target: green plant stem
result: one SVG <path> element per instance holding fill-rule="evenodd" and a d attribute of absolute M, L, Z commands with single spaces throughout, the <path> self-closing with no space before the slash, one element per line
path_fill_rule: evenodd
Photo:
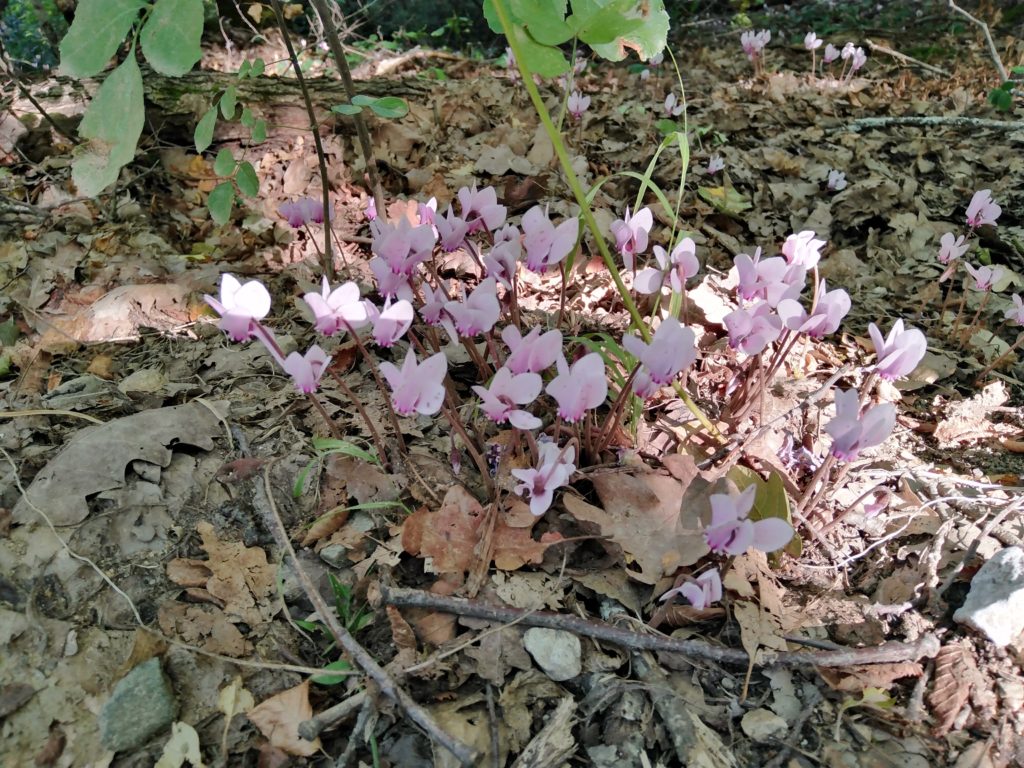
<path fill-rule="evenodd" d="M 525 64 L 523 53 L 512 32 L 512 23 L 505 0 L 493 0 L 493 5 L 517 64 L 524 86 L 552 144 L 574 197 L 581 210 L 581 215 L 594 240 L 625 307 L 645 343 L 651 343 L 651 333 L 624 283 L 605 239 L 600 231 L 561 137 L 553 122 L 533 79 L 533 74 Z M 676 382 L 675 389 L 677 395 L 700 423 L 713 436 L 721 440 L 720 433 L 680 384 Z"/>
<path fill-rule="evenodd" d="M 320 17 L 327 43 L 334 58 L 350 103 L 356 95 L 354 83 L 345 53 L 329 7 L 325 0 L 310 0 L 313 6 Z M 356 128 L 358 141 L 365 165 L 371 193 L 374 198 L 377 211 L 382 220 L 387 221 L 387 210 L 377 168 L 368 128 L 362 113 L 352 116 Z M 280 0 L 272 0 L 276 5 Z"/>
<path fill-rule="evenodd" d="M 271 0 L 277 23 L 282 35 L 303 99 L 310 123 L 310 127 L 318 160 L 322 188 L 321 192 L 324 211 L 324 246 L 322 258 L 322 265 L 328 280 L 333 281 L 335 277 L 333 261 L 333 250 L 329 232 L 333 222 L 333 213 L 331 209 L 329 181 L 326 159 L 319 131 L 319 125 L 316 115 L 297 56 L 291 41 L 280 0 Z"/>
<path fill-rule="evenodd" d="M 361 401 L 337 372 L 330 370 L 329 372 L 336 383 L 349 400 L 356 408 L 365 425 L 371 434 L 371 438 L 378 452 L 379 459 L 386 468 L 390 466 L 385 448 L 384 443 L 374 423 L 366 411 Z"/>

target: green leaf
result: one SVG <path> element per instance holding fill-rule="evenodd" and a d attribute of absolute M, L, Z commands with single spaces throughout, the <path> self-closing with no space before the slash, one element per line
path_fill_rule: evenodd
<path fill-rule="evenodd" d="M 258 195 L 259 191 L 259 180 L 255 170 L 251 163 L 244 161 L 238 164 L 238 171 L 235 179 L 240 191 L 245 195 L 249 197 L 254 197 Z"/>
<path fill-rule="evenodd" d="M 261 143 L 267 139 L 267 131 L 266 120 L 260 119 L 254 123 L 251 133 L 253 143 Z"/>
<path fill-rule="evenodd" d="M 180 76 L 190 71 L 202 56 L 200 45 L 203 28 L 203 0 L 156 0 L 140 34 L 142 50 L 147 60 L 157 72 L 170 76 Z"/>
<path fill-rule="evenodd" d="M 566 73 L 570 66 L 562 51 L 557 48 L 540 44 L 536 41 L 520 26 L 514 26 L 511 31 L 515 39 L 524 63 L 531 71 L 541 76 L 550 78 L 559 76 Z"/>
<path fill-rule="evenodd" d="M 265 62 L 260 58 L 255 58 L 252 63 L 252 67 L 250 75 L 251 78 L 261 77 L 265 71 Z"/>
<path fill-rule="evenodd" d="M 242 125 L 251 129 L 255 122 L 255 118 L 250 108 L 246 107 L 243 107 L 239 120 Z"/>
<path fill-rule="evenodd" d="M 252 65 L 250 61 L 246 60 L 245 59 L 239 67 L 237 74 L 238 79 L 245 79 L 249 74 L 251 70 Z"/>
<path fill-rule="evenodd" d="M 375 98 L 362 94 L 357 94 L 351 100 L 351 104 L 361 107 L 370 106 L 375 100 Z"/>
<path fill-rule="evenodd" d="M 646 60 L 659 53 L 665 48 L 669 26 L 669 17 L 663 6 L 663 0 L 637 0 L 631 9 L 623 14 L 622 29 L 614 40 L 604 44 L 588 42 L 597 54 L 611 61 L 619 61 L 625 58 L 628 50 L 635 50 L 641 59 Z M 603 35 L 607 28 L 602 27 L 599 30 Z"/>
<path fill-rule="evenodd" d="M 531 37 L 542 45 L 558 45 L 567 41 L 573 37 L 573 29 L 565 22 L 566 0 L 509 0 L 509 6 L 513 15 L 524 21 L 523 25 Z"/>
<path fill-rule="evenodd" d="M 728 472 L 727 477 L 733 481 L 741 491 L 752 485 L 756 486 L 755 502 L 748 518 L 755 521 L 773 517 L 784 520 L 792 525 L 792 519 L 789 501 L 782 478 L 777 472 L 771 471 L 767 481 L 762 480 L 755 472 L 738 464 Z M 799 535 L 794 532 L 794 536 L 782 551 L 798 558 L 802 552 L 802 541 Z"/>
<path fill-rule="evenodd" d="M 213 167 L 214 172 L 219 176 L 229 176 L 235 171 L 236 162 L 232 152 L 227 148 L 222 148 L 217 155 Z"/>
<path fill-rule="evenodd" d="M 636 31 L 644 23 L 642 19 L 631 19 L 626 16 L 636 3 L 632 0 L 616 0 L 606 5 L 602 6 L 592 2 L 573 2 L 574 14 L 567 20 L 577 35 L 588 44 L 605 44 L 613 42 L 620 36 Z"/>
<path fill-rule="evenodd" d="M 405 116 L 409 112 L 409 108 L 406 102 L 402 99 L 398 97 L 382 97 L 375 100 L 369 105 L 371 110 L 380 117 L 385 118 L 400 118 Z"/>
<path fill-rule="evenodd" d="M 139 10 L 146 4 L 144 0 L 80 0 L 77 5 L 73 22 L 60 44 L 61 71 L 72 77 L 91 77 L 100 72 L 114 55 L 138 17 Z"/>
<path fill-rule="evenodd" d="M 483 0 L 483 13 L 489 28 L 494 32 L 498 34 L 505 34 L 492 0 Z"/>
<path fill-rule="evenodd" d="M 361 459 L 370 463 L 379 464 L 379 460 L 376 455 L 346 441 L 329 438 L 313 438 L 312 443 L 315 450 L 322 454 L 340 453 L 341 454 Z"/>
<path fill-rule="evenodd" d="M 221 225 L 225 224 L 229 221 L 234 198 L 234 189 L 231 182 L 227 181 L 219 184 L 210 194 L 208 198 L 207 206 L 213 219 L 216 223 Z"/>
<path fill-rule="evenodd" d="M 237 91 L 235 86 L 229 86 L 221 97 L 220 102 L 220 106 L 221 112 L 224 118 L 229 120 L 233 119 L 236 110 L 237 102 Z"/>
<path fill-rule="evenodd" d="M 359 114 L 362 110 L 362 108 L 353 104 L 339 104 L 331 107 L 331 111 L 339 114 L 348 115 L 354 115 Z"/>
<path fill-rule="evenodd" d="M 73 162 L 72 176 L 80 194 L 84 196 L 94 196 L 116 181 L 121 168 L 134 158 L 137 143 L 144 124 L 144 106 L 142 76 L 136 61 L 133 48 L 129 55 L 104 81 L 96 93 L 80 125 L 79 135 L 88 141 Z"/>
<path fill-rule="evenodd" d="M 315 675 L 310 678 L 315 683 L 326 686 L 335 685 L 346 681 L 351 675 Z M 341 659 L 324 666 L 325 669 L 348 672 L 352 670 L 351 663 Z"/>
<path fill-rule="evenodd" d="M 1001 88 L 993 88 L 988 95 L 988 102 L 994 106 L 998 111 L 1009 111 L 1012 107 L 1013 100 L 1011 93 Z"/>
<path fill-rule="evenodd" d="M 7 320 L 0 324 L 0 346 L 12 346 L 17 340 L 19 336 L 19 332 L 18 327 L 13 317 L 9 317 Z"/>
<path fill-rule="evenodd" d="M 202 154 L 212 143 L 214 130 L 217 118 L 217 108 L 212 106 L 204 115 L 196 126 L 194 134 L 194 139 L 197 152 Z"/>

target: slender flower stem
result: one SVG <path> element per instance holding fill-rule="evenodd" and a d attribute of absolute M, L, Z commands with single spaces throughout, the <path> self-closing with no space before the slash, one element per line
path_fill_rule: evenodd
<path fill-rule="evenodd" d="M 310 402 L 320 414 L 324 421 L 331 435 L 334 439 L 341 440 L 342 436 L 336 425 L 315 393 L 311 392 L 306 394 Z"/>
<path fill-rule="evenodd" d="M 959 329 L 962 323 L 964 308 L 965 310 L 966 299 L 967 295 L 965 291 L 961 298 L 958 308 L 954 324 L 950 336 L 950 338 L 955 340 L 958 337 Z"/>
<path fill-rule="evenodd" d="M 805 488 L 795 507 L 795 512 L 803 516 L 805 508 L 814 496 L 819 482 L 823 482 L 826 487 L 828 484 L 828 473 L 835 463 L 836 459 L 834 455 L 830 452 L 826 457 Z"/>
<path fill-rule="evenodd" d="M 490 476 L 489 469 L 485 460 L 473 441 L 469 437 L 459 415 L 450 390 L 446 386 L 445 404 L 442 411 L 455 431 L 460 435 L 466 448 L 477 467 L 486 490 L 488 498 L 493 498 L 495 491 L 493 481 Z"/>
<path fill-rule="evenodd" d="M 385 448 L 384 443 L 372 419 L 371 420 L 361 401 L 337 372 L 330 370 L 330 374 L 344 394 L 348 397 L 349 401 L 355 406 L 370 434 L 373 442 L 377 449 L 380 460 L 385 467 L 390 466 Z"/>
<path fill-rule="evenodd" d="M 967 329 L 962 336 L 959 344 L 960 348 L 970 341 L 972 335 L 976 325 L 977 325 L 981 315 L 991 296 L 991 291 L 987 291 L 980 302 L 978 309 Z"/>
<path fill-rule="evenodd" d="M 637 363 L 623 384 L 615 400 L 602 428 L 599 432 L 594 448 L 596 458 L 607 446 L 615 429 L 618 425 L 626 402 L 629 402 L 632 392 L 631 385 L 641 366 Z"/>
<path fill-rule="evenodd" d="M 957 258 L 948 277 L 949 283 L 947 284 L 945 294 L 941 305 L 938 319 L 940 326 L 943 321 L 944 315 L 949 302 L 962 259 Z"/>
<path fill-rule="evenodd" d="M 393 406 L 389 389 L 381 378 L 376 361 L 369 353 L 359 336 L 347 320 L 343 320 L 347 330 L 363 357 L 385 401 L 387 411 L 398 442 L 400 453 L 404 456 L 407 452 L 407 448 L 403 438 L 399 421 Z"/>
<path fill-rule="evenodd" d="M 1005 352 L 990 363 L 977 377 L 975 381 L 979 382 L 990 372 L 1000 365 L 1002 361 L 1009 357 L 1012 352 L 1020 347 L 1024 344 L 1024 333 L 1021 333 L 1013 344 Z"/>

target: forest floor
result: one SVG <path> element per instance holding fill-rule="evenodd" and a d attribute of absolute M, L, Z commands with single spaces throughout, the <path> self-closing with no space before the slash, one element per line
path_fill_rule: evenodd
<path fill-rule="evenodd" d="M 322 416 L 257 344 L 231 344 L 202 300 L 225 272 L 267 283 L 275 301 L 270 317 L 281 342 L 304 350 L 313 338 L 296 298 L 319 285 L 322 227 L 293 231 L 277 212 L 281 203 L 320 192 L 320 173 L 296 89 L 275 104 L 248 104 L 269 117 L 269 140 L 250 146 L 227 123 L 214 139 L 257 166 L 262 190 L 221 227 L 204 209 L 215 173 L 190 145 L 194 118 L 153 109 L 143 152 L 112 196 L 78 200 L 69 186 L 69 142 L 42 123 L 20 136 L 2 122 L 5 206 L 0 257 L 3 410 L 0 421 L 0 764 L 15 766 L 195 765 L 457 765 L 456 761 L 334 646 L 269 521 L 282 518 L 302 567 L 357 641 L 448 735 L 479 752 L 479 766 L 995 766 L 1024 764 L 1024 639 L 1002 646 L 952 619 L 981 564 L 1024 539 L 1024 370 L 1015 354 L 979 382 L 979 374 L 1014 342 L 1018 329 L 999 325 L 1012 294 L 1024 288 L 1024 131 L 1021 111 L 1000 114 L 985 103 L 995 70 L 974 28 L 933 18 L 876 21 L 867 66 L 849 80 L 811 76 L 800 29 L 768 46 L 767 73 L 753 77 L 735 31 L 681 25 L 672 35 L 686 94 L 689 164 L 680 198 L 680 149 L 664 151 L 652 175 L 696 245 L 702 269 L 689 288 L 687 317 L 702 353 L 686 387 L 714 422 L 741 361 L 728 346 L 721 318 L 734 307 L 728 274 L 734 256 L 760 247 L 773 256 L 787 235 L 809 229 L 826 241 L 820 276 L 851 293 L 853 308 L 836 335 L 797 345 L 753 414 L 729 431 L 748 438 L 742 451 L 722 451 L 669 389 L 651 400 L 601 463 L 584 466 L 539 520 L 511 493 L 493 505 L 468 454 L 458 463 L 451 425 L 443 416 L 400 419 L 407 453 L 400 453 L 383 397 L 351 342 L 330 342 L 333 369 L 384 433 L 391 464 L 364 460 L 373 435 L 333 379 L 324 379 L 322 405 L 346 441 L 332 444 Z M 577 213 L 523 91 L 494 63 L 426 51 L 369 56 L 356 74 L 408 83 L 410 114 L 371 126 L 393 216 L 433 196 L 442 212 L 462 185 L 494 185 L 512 220 L 540 201 L 561 217 Z M 911 376 L 871 393 L 899 407 L 895 436 L 847 466 L 841 482 L 798 527 L 803 546 L 767 558 L 753 550 L 731 561 L 723 603 L 702 611 L 657 600 L 691 565 L 711 486 L 740 477 L 777 478 L 794 501 L 810 478 L 808 464 L 827 453 L 832 384 L 857 386 L 873 358 L 868 322 L 887 330 L 899 317 L 926 331 L 930 350 Z M 665 93 L 680 91 L 668 62 L 641 78 L 636 69 L 592 60 L 575 84 L 593 100 L 579 125 L 567 120 L 568 147 L 587 186 L 621 171 L 644 172 L 658 145 Z M 350 121 L 322 114 L 341 273 L 372 293 L 365 192 Z M 939 237 L 963 230 L 968 200 L 985 187 L 1003 209 L 997 225 L 981 228 L 979 246 L 1007 271 L 965 341 L 952 333 L 958 302 L 969 327 L 983 294 L 957 289 L 941 315 Z M 563 330 L 598 345 L 629 325 L 607 270 L 586 242 L 565 287 Z M 559 316 L 561 279 L 523 274 L 520 309 L 540 323 Z M 636 203 L 637 179 L 618 175 L 602 184 L 592 204 L 603 228 Z M 231 72 L 250 57 L 286 63 L 279 36 L 257 47 L 207 48 L 203 68 Z M 465 252 L 444 255 L 440 274 L 471 287 L 479 271 Z M 672 215 L 652 195 L 653 241 L 669 246 Z M 1006 65 L 1024 65 L 1024 41 L 996 35 Z M 467 400 L 474 368 L 451 356 L 453 384 Z M 931 66 L 883 51 L 923 51 L 933 53 Z M 831 169 L 845 172 L 846 189 L 827 189 Z M 511 490 L 509 467 L 498 464 L 494 484 Z M 317 741 L 297 733 L 317 713 Z M 547 83 L 541 91 L 556 110 L 561 90 Z M 724 160 L 724 172 L 705 172 L 712 154 Z"/>

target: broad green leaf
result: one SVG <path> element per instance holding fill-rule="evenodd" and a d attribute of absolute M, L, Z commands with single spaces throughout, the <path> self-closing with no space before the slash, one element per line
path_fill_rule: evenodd
<path fill-rule="evenodd" d="M 203 29 L 203 0 L 156 0 L 151 12 L 140 33 L 140 40 L 144 56 L 157 72 L 170 76 L 179 76 L 189 72 L 201 57 L 200 43 Z"/>
<path fill-rule="evenodd" d="M 352 675 L 333 675 L 326 674 L 312 676 L 311 680 L 315 683 L 326 686 L 335 685 L 347 680 Z M 331 663 L 325 666 L 323 669 L 334 670 L 341 672 L 349 672 L 353 669 L 350 663 L 342 659 Z"/>
<path fill-rule="evenodd" d="M 636 4 L 634 0 L 616 0 L 605 5 L 599 5 L 593 2 L 573 3 L 574 12 L 567 21 L 577 36 L 589 44 L 605 44 L 610 43 L 620 36 L 634 31 L 644 24 L 643 19 L 631 19 L 626 16 Z"/>
<path fill-rule="evenodd" d="M 250 77 L 254 78 L 262 76 L 265 71 L 265 63 L 260 57 L 253 60 Z"/>
<path fill-rule="evenodd" d="M 352 98 L 351 103 L 356 106 L 363 107 L 370 106 L 375 100 L 375 98 L 364 94 L 358 94 Z"/>
<path fill-rule="evenodd" d="M 243 107 L 239 120 L 242 125 L 251 129 L 255 122 L 255 118 L 250 108 L 246 107 Z"/>
<path fill-rule="evenodd" d="M 217 155 L 213 167 L 215 174 L 222 177 L 231 175 L 235 171 L 236 162 L 232 152 L 227 148 L 222 148 Z"/>
<path fill-rule="evenodd" d="M 353 104 L 339 104 L 331 107 L 331 111 L 339 114 L 348 115 L 354 115 L 359 114 L 362 110 L 362 108 Z"/>
<path fill-rule="evenodd" d="M 409 111 L 407 103 L 402 99 L 398 97 L 382 97 L 375 100 L 369 105 L 371 110 L 380 117 L 385 118 L 400 118 L 405 116 Z"/>
<path fill-rule="evenodd" d="M 80 0 L 77 5 L 73 22 L 60 44 L 61 71 L 72 77 L 90 77 L 100 72 L 115 53 L 127 35 L 141 8 L 146 4 L 144 0 Z"/>
<path fill-rule="evenodd" d="M 734 188 L 721 186 L 719 187 L 698 187 L 698 194 L 702 199 L 709 203 L 718 211 L 730 215 L 737 216 L 744 211 L 750 208 L 751 204 L 739 193 Z"/>
<path fill-rule="evenodd" d="M 208 198 L 207 206 L 214 221 L 218 224 L 224 225 L 229 221 L 234 197 L 234 189 L 231 182 L 227 181 L 219 184 L 210 194 Z"/>
<path fill-rule="evenodd" d="M 619 61 L 625 58 L 628 50 L 635 50 L 641 59 L 646 60 L 662 51 L 666 46 L 669 23 L 669 17 L 663 6 L 663 0 L 637 0 L 633 8 L 625 13 L 623 28 L 615 40 L 604 44 L 594 43 L 590 45 L 597 54 L 611 61 Z"/>
<path fill-rule="evenodd" d="M 10 373 L 12 365 L 12 356 L 9 354 L 0 355 L 0 376 L 6 376 Z"/>
<path fill-rule="evenodd" d="M 137 143 L 144 124 L 144 104 L 142 79 L 133 48 L 126 59 L 106 78 L 96 93 L 80 125 L 79 135 L 88 141 L 73 162 L 72 176 L 79 193 L 84 196 L 94 196 L 116 181 L 121 168 L 134 158 Z"/>
<path fill-rule="evenodd" d="M 217 108 L 212 106 L 204 115 L 196 126 L 194 134 L 194 139 L 197 152 L 200 153 L 204 152 L 212 143 L 214 130 L 217 118 Z"/>
<path fill-rule="evenodd" d="M 19 330 L 13 316 L 0 324 L 0 347 L 5 346 L 13 346 L 19 336 Z"/>
<path fill-rule="evenodd" d="M 253 143 L 261 143 L 267 139 L 267 131 L 266 120 L 260 119 L 254 123 L 251 133 Z"/>
<path fill-rule="evenodd" d="M 562 51 L 557 48 L 540 44 L 535 40 L 520 26 L 513 26 L 511 32 L 515 39 L 524 63 L 531 71 L 543 77 L 553 78 L 566 73 L 569 68 L 569 64 Z"/>
<path fill-rule="evenodd" d="M 251 163 L 244 161 L 238 164 L 238 171 L 235 179 L 240 191 L 245 195 L 249 197 L 254 197 L 258 195 L 259 191 L 259 180 L 255 170 Z"/>
<path fill-rule="evenodd" d="M 250 61 L 246 60 L 241 64 L 237 73 L 237 77 L 241 80 L 247 78 L 251 70 L 252 65 Z"/>
<path fill-rule="evenodd" d="M 531 37 L 543 45 L 558 45 L 572 38 L 574 30 L 565 22 L 566 4 L 565 0 L 508 0 L 508 4 L 513 14 L 520 19 Z"/>
<path fill-rule="evenodd" d="M 237 89 L 233 86 L 229 86 L 221 97 L 220 102 L 220 106 L 221 112 L 224 118 L 229 120 L 233 119 L 236 110 L 237 102 Z"/>
<path fill-rule="evenodd" d="M 492 0 L 483 0 L 483 13 L 490 30 L 498 34 L 505 34 Z"/>

